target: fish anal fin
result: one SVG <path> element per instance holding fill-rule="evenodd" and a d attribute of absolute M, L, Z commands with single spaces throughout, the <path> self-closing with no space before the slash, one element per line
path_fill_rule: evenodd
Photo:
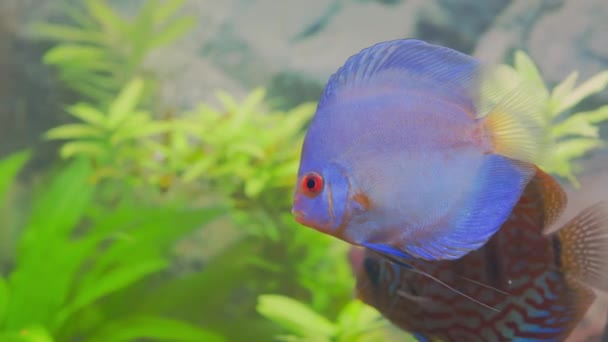
<path fill-rule="evenodd" d="M 599 202 L 585 209 L 559 229 L 556 233 L 560 241 L 561 251 L 561 262 L 564 272 L 569 275 L 574 277 L 583 283 L 587 285 L 602 291 L 608 292 L 608 212 L 605 202 Z"/>

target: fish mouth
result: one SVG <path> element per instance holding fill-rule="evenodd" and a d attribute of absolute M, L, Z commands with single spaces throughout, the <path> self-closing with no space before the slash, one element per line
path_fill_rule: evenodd
<path fill-rule="evenodd" d="M 295 217 L 295 221 L 304 226 L 318 230 L 322 230 L 317 223 L 312 220 L 308 219 L 307 218 L 303 211 L 299 210 L 292 209 L 292 213 Z"/>
<path fill-rule="evenodd" d="M 320 224 L 316 221 L 307 218 L 303 211 L 297 210 L 293 210 L 292 208 L 292 213 L 295 217 L 295 221 L 302 225 L 307 227 L 329 235 L 334 235 L 332 232 L 331 228 Z"/>
<path fill-rule="evenodd" d="M 303 225 L 308 226 L 310 225 L 306 223 L 311 223 L 307 220 L 306 219 L 304 213 L 300 210 L 295 210 L 293 207 L 291 211 L 295 218 L 295 221 Z"/>

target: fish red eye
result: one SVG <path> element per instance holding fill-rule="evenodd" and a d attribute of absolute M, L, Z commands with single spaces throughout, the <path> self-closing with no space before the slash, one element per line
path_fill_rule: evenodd
<path fill-rule="evenodd" d="M 304 193 L 310 196 L 315 196 L 322 191 L 324 185 L 324 181 L 322 176 L 316 172 L 312 172 L 307 174 L 302 178 L 301 187 Z"/>

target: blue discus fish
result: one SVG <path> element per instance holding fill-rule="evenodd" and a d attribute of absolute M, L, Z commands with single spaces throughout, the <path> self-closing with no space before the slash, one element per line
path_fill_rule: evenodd
<path fill-rule="evenodd" d="M 535 172 L 534 163 L 542 152 L 544 137 L 525 91 L 516 91 L 503 97 L 481 87 L 486 70 L 476 59 L 453 50 L 412 39 L 383 42 L 365 49 L 350 58 L 329 80 L 304 139 L 292 211 L 298 222 L 351 243 L 394 256 L 430 260 L 456 259 L 482 246 L 506 220 Z M 494 105 L 487 110 L 480 104 L 488 99 L 495 99 Z"/>

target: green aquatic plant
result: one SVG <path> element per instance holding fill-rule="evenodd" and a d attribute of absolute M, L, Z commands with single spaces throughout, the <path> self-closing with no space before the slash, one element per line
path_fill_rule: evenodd
<path fill-rule="evenodd" d="M 305 304 L 292 298 L 279 295 L 264 294 L 259 296 L 257 309 L 260 314 L 275 322 L 286 330 L 290 334 L 277 336 L 277 340 L 289 342 L 365 342 L 395 340 L 416 342 L 415 338 L 405 332 L 401 332 L 390 326 L 390 323 L 383 318 L 378 311 L 358 300 L 353 300 L 349 302 L 342 308 L 334 322 L 319 314 Z"/>
<path fill-rule="evenodd" d="M 155 88 L 154 75 L 143 67 L 145 59 L 152 51 L 175 41 L 192 29 L 195 23 L 195 17 L 182 15 L 177 18 L 172 18 L 183 5 L 184 0 L 171 0 L 165 1 L 155 0 L 145 1 L 137 14 L 134 18 L 127 18 L 111 7 L 106 0 L 88 0 L 75 4 L 63 3 L 62 13 L 69 20 L 68 24 L 45 23 L 34 25 L 33 30 L 38 37 L 55 41 L 56 45 L 46 52 L 43 58 L 43 63 L 57 67 L 60 79 L 64 84 L 80 94 L 97 103 L 106 103 L 130 80 L 136 77 L 145 77 L 146 95 L 153 94 Z"/>
<path fill-rule="evenodd" d="M 276 111 L 268 109 L 263 88 L 256 89 L 240 102 L 223 92 L 219 92 L 220 109 L 203 104 L 191 111 L 155 119 L 139 109 L 142 87 L 140 78 L 128 83 L 105 112 L 96 108 L 93 104 L 81 103 L 68 107 L 68 112 L 81 121 L 52 128 L 45 136 L 49 139 L 65 141 L 59 152 L 64 159 L 87 157 L 93 161 L 92 178 L 96 181 L 126 181 L 144 191 L 148 187 L 164 189 L 168 195 L 178 193 L 177 197 L 190 200 L 199 199 L 203 193 L 227 209 L 233 226 L 238 227 L 237 234 L 245 234 L 253 244 L 264 250 L 263 255 L 249 255 L 244 258 L 262 274 L 271 271 L 272 277 L 289 279 L 294 295 L 307 297 L 315 309 L 329 314 L 335 312 L 340 304 L 349 299 L 352 280 L 346 259 L 347 245 L 332 238 L 297 225 L 289 213 L 304 128 L 314 112 L 314 104 L 304 104 L 287 111 Z M 269 287 L 277 281 L 264 280 Z M 224 284 L 221 288 L 230 289 L 230 285 Z M 319 284 L 323 284 L 324 290 L 319 291 Z M 199 288 L 208 287 L 198 282 Z M 222 248 L 231 248 L 231 243 Z"/>
<path fill-rule="evenodd" d="M 182 182 L 188 183 L 203 179 L 213 183 L 227 203 L 235 210 L 235 217 L 239 223 L 251 227 L 251 232 L 278 241 L 279 234 L 278 227 L 281 216 L 289 212 L 292 189 L 297 171 L 301 143 L 303 139 L 303 130 L 314 111 L 316 105 L 309 103 L 303 104 L 287 111 L 271 111 L 265 105 L 265 89 L 259 88 L 254 90 L 240 103 L 224 92 L 218 92 L 217 96 L 222 101 L 222 106 L 219 110 L 204 104 L 199 105 L 196 110 L 184 114 L 181 119 L 175 119 L 170 144 L 158 146 L 161 153 L 172 167 L 176 178 Z M 246 214 L 240 215 L 240 208 L 246 208 Z M 193 142 L 189 145 L 186 143 L 187 139 Z"/>
<path fill-rule="evenodd" d="M 22 151 L 24 152 L 14 153 L 0 160 L 0 260 L 3 266 L 11 264 L 15 248 L 15 231 L 23 220 L 23 212 L 20 208 L 22 200 L 16 195 L 18 186 L 16 179 L 20 171 L 31 156 L 31 151 Z"/>
<path fill-rule="evenodd" d="M 193 24 L 191 17 L 169 20 L 184 1 L 148 1 L 133 20 L 122 17 L 103 0 L 87 0 L 84 7 L 65 6 L 70 24 L 46 24 L 36 27 L 41 36 L 59 42 L 45 54 L 45 63 L 56 66 L 61 80 L 86 98 L 67 107 L 67 112 L 77 121 L 48 130 L 44 138 L 64 141 L 59 151 L 63 160 L 71 162 L 84 158 L 90 161 L 88 178 L 99 194 L 90 200 L 91 212 L 109 225 L 123 215 L 136 222 L 150 214 L 132 202 L 121 210 L 114 206 L 111 215 L 107 206 L 131 192 L 148 201 L 153 198 L 160 213 L 166 205 L 174 208 L 192 202 L 213 202 L 225 208 L 232 223 L 220 226 L 223 235 L 236 226 L 236 238 L 225 241 L 206 235 L 213 247 L 200 271 L 156 281 L 150 280 L 163 271 L 152 271 L 88 304 L 55 329 L 44 323 L 28 326 L 28 333 L 41 332 L 63 341 L 73 336 L 86 336 L 88 340 L 128 340 L 138 337 L 169 337 L 174 323 L 185 336 L 188 321 L 199 321 L 230 339 L 241 340 L 255 336 L 265 341 L 275 333 L 276 326 L 254 313 L 257 294 L 280 291 L 307 302 L 313 309 L 331 317 L 351 298 L 352 280 L 346 258 L 346 245 L 334 239 L 300 227 L 294 223 L 289 211 L 304 128 L 314 112 L 315 104 L 307 103 L 288 110 L 271 110 L 264 89 L 255 89 L 241 102 L 221 90 L 217 95 L 221 105 L 217 109 L 203 103 L 191 111 L 171 110 L 161 117 L 155 117 L 155 104 L 149 100 L 156 86 L 156 79 L 143 66 L 143 60 L 153 49 L 169 43 L 184 34 Z M 153 214 L 148 225 L 175 232 L 164 240 L 149 241 L 150 246 L 162 245 L 166 247 L 180 235 L 193 228 L 190 223 L 181 224 L 182 216 L 173 209 L 163 220 Z M 133 240 L 131 236 L 116 232 L 106 242 L 120 243 Z M 168 312 L 184 321 L 162 321 Z M 89 232 L 89 216 L 82 219 Z M 70 277 L 69 272 L 57 271 L 63 277 Z"/>
<path fill-rule="evenodd" d="M 120 292 L 137 282 L 153 274 L 163 272 L 169 265 L 168 249 L 175 240 L 196 228 L 203 227 L 222 213 L 216 209 L 190 208 L 182 204 L 159 206 L 147 204 L 140 198 L 121 196 L 121 200 L 110 205 L 101 200 L 99 186 L 91 182 L 91 162 L 81 158 L 77 158 L 45 179 L 43 186 L 36 190 L 29 215 L 18 239 L 15 264 L 8 274 L 0 276 L 0 341 L 72 341 L 77 337 L 92 341 L 129 341 L 138 338 L 168 338 L 181 341 L 223 341 L 221 336 L 187 322 L 160 315 L 150 315 L 128 312 L 128 303 L 115 312 L 104 312 L 101 308 L 103 299 Z M 17 173 L 27 160 L 28 152 L 21 152 L 0 161 L 0 194 L 6 193 Z M 179 224 L 167 229 L 178 218 Z"/>
<path fill-rule="evenodd" d="M 551 89 L 548 88 L 536 65 L 528 55 L 522 51 L 516 51 L 513 66 L 503 65 L 497 69 L 503 84 L 509 84 L 517 86 L 521 80 L 533 87 L 534 97 L 543 112 L 542 117 L 552 143 L 552 147 L 541 165 L 544 169 L 553 174 L 567 179 L 576 186 L 580 185 L 575 175 L 580 169 L 575 160 L 584 156 L 595 149 L 605 146 L 605 142 L 599 138 L 599 124 L 608 120 L 608 105 L 585 111 L 576 111 L 577 106 L 587 98 L 608 89 L 608 70 L 597 74 L 577 86 L 578 72 L 575 71 Z"/>
<path fill-rule="evenodd" d="M 67 124 L 53 128 L 44 135 L 49 140 L 67 140 L 59 151 L 63 158 L 85 156 L 93 160 L 95 167 L 95 179 L 128 179 L 134 182 L 151 184 L 165 189 L 174 185 L 190 187 L 193 183 L 214 188 L 232 208 L 247 207 L 247 213 L 243 217 L 252 231 L 277 240 L 277 228 L 263 208 L 256 212 L 252 206 L 274 208 L 275 216 L 287 209 L 297 168 L 303 128 L 314 112 L 314 104 L 303 104 L 289 111 L 270 111 L 264 108 L 265 89 L 256 89 L 240 103 L 224 92 L 217 93 L 223 108 L 216 109 L 204 104 L 199 105 L 196 110 L 165 118 L 155 119 L 147 111 L 139 109 L 144 87 L 143 79 L 134 79 L 125 86 L 105 111 L 90 103 L 80 103 L 68 107 L 67 112 L 81 122 Z M 255 212 L 258 218 L 252 222 L 251 217 Z"/>
<path fill-rule="evenodd" d="M 154 164 L 155 152 L 150 145 L 151 140 L 170 129 L 166 122 L 153 119 L 148 111 L 139 109 L 144 89 L 144 83 L 142 79 L 136 78 L 125 85 L 116 98 L 111 100 L 108 107 L 105 111 L 90 103 L 82 102 L 68 107 L 67 112 L 81 122 L 62 125 L 51 129 L 45 135 L 46 139 L 57 140 L 69 140 L 61 146 L 60 152 L 61 158 L 68 158 L 84 156 L 91 159 L 95 166 L 94 179 L 126 179 L 136 182 L 140 180 L 145 181 L 147 176 L 147 167 Z"/>

